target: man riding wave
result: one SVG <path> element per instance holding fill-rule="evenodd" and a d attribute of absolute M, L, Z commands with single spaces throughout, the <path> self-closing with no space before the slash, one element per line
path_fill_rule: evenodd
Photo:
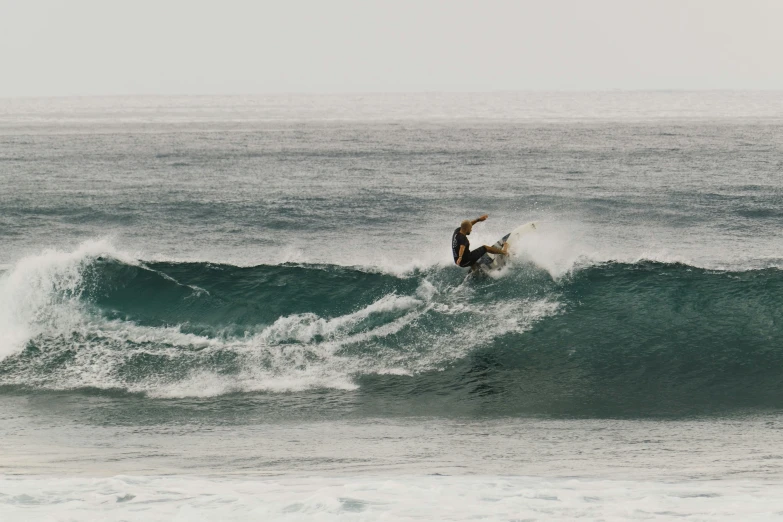
<path fill-rule="evenodd" d="M 467 237 L 472 232 L 472 226 L 479 222 L 484 221 L 488 218 L 488 215 L 484 215 L 472 221 L 468 220 L 463 221 L 460 227 L 455 230 L 452 237 L 452 251 L 455 263 L 461 267 L 470 267 L 475 270 L 475 263 L 487 252 L 495 254 L 504 255 L 508 255 L 508 244 L 504 244 L 503 249 L 496 248 L 488 245 L 484 245 L 472 251 L 470 249 L 470 243 Z"/>

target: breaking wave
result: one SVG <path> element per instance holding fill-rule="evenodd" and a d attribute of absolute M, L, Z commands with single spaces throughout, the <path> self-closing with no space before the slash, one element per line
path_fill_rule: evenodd
<path fill-rule="evenodd" d="M 292 264 L 243 267 L 203 262 L 154 262 L 135 259 L 104 242 L 87 242 L 74 252 L 49 251 L 21 260 L 0 275 L 0 391 L 49 390 L 113 390 L 151 397 L 208 397 L 233 393 L 277 393 L 323 390 L 369 395 L 393 412 L 394 401 L 438 402 L 443 411 L 469 404 L 485 413 L 508 415 L 535 413 L 606 414 L 663 413 L 781 406 L 783 396 L 783 272 L 775 268 L 736 272 L 649 261 L 593 263 L 556 275 L 532 262 L 519 262 L 498 277 L 468 277 L 457 268 L 435 266 L 398 276 L 345 266 Z"/>

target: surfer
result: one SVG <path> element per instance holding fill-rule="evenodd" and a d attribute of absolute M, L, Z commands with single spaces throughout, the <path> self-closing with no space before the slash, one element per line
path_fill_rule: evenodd
<path fill-rule="evenodd" d="M 452 237 L 452 248 L 455 264 L 461 267 L 468 267 L 475 268 L 475 263 L 487 252 L 495 254 L 507 255 L 508 251 L 508 244 L 504 245 L 503 249 L 496 248 L 488 245 L 484 245 L 472 251 L 470 249 L 470 243 L 467 237 L 471 232 L 473 225 L 487 219 L 489 215 L 484 215 L 472 221 L 468 220 L 463 221 L 460 227 L 455 230 Z"/>

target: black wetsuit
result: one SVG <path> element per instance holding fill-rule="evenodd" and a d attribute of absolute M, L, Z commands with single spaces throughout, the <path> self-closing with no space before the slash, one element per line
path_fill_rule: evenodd
<path fill-rule="evenodd" d="M 452 248 L 455 264 L 459 256 L 460 246 L 464 245 L 465 247 L 460 265 L 462 267 L 470 267 L 487 252 L 486 247 L 482 246 L 473 251 L 470 251 L 470 243 L 466 235 L 460 232 L 460 228 L 456 228 L 452 237 Z"/>

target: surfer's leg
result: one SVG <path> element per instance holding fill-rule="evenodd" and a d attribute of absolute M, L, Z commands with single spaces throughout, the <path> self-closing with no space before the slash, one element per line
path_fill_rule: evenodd
<path fill-rule="evenodd" d="M 461 266 L 464 267 L 472 266 L 475 263 L 487 252 L 486 247 L 482 246 L 470 252 L 464 256 L 462 262 Z"/>

